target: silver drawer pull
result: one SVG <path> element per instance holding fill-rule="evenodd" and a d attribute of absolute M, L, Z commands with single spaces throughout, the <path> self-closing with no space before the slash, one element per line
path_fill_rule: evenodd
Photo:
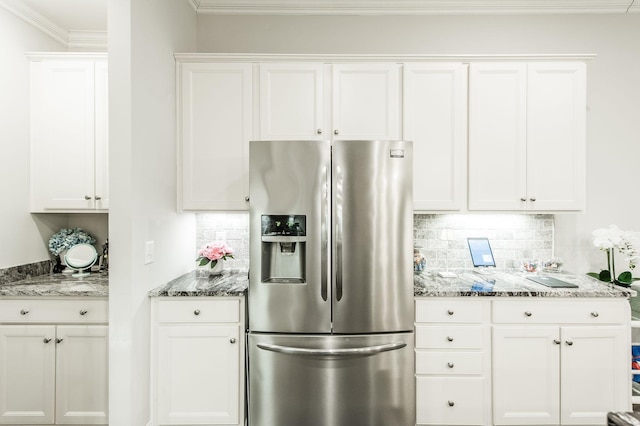
<path fill-rule="evenodd" d="M 451 342 L 455 339 L 451 336 L 447 336 L 447 340 L 450 342 Z"/>
<path fill-rule="evenodd" d="M 86 310 L 81 310 L 80 309 L 79 314 L 82 316 L 86 315 L 89 312 Z"/>
<path fill-rule="evenodd" d="M 568 346 L 572 346 L 573 344 L 573 342 L 571 341 L 565 341 L 566 345 Z"/>
<path fill-rule="evenodd" d="M 454 363 L 450 362 L 447 364 L 449 368 L 453 368 L 454 367 Z"/>
<path fill-rule="evenodd" d="M 452 310 L 448 310 L 447 312 L 449 316 L 450 316 L 454 315 L 454 311 Z"/>
<path fill-rule="evenodd" d="M 25 315 L 29 314 L 30 311 L 27 309 L 22 309 L 21 311 L 20 309 L 20 313 L 21 315 Z"/>
<path fill-rule="evenodd" d="M 231 344 L 235 344 L 236 343 L 236 339 L 234 338 L 230 338 L 230 342 Z"/>
<path fill-rule="evenodd" d="M 557 339 L 554 339 L 553 342 L 558 345 L 562 342 L 561 341 Z"/>
<path fill-rule="evenodd" d="M 48 343 L 53 339 L 49 338 L 44 338 L 43 341 L 46 345 Z"/>
<path fill-rule="evenodd" d="M 454 402 L 449 400 L 448 402 L 448 406 L 452 407 L 456 404 Z"/>
<path fill-rule="evenodd" d="M 91 200 L 92 198 L 91 196 L 87 195 L 85 195 L 84 198 L 86 200 Z"/>
<path fill-rule="evenodd" d="M 61 343 L 63 340 L 63 338 L 57 338 L 56 341 L 56 343 Z"/>
<path fill-rule="evenodd" d="M 525 311 L 524 314 L 525 316 L 530 317 L 532 316 L 532 312 L 528 311 Z"/>
<path fill-rule="evenodd" d="M 197 316 L 200 315 L 201 311 L 199 309 L 195 309 L 193 313 Z"/>
<path fill-rule="evenodd" d="M 595 312 L 591 312 L 591 316 L 595 318 L 599 317 L 599 313 L 594 311 Z"/>

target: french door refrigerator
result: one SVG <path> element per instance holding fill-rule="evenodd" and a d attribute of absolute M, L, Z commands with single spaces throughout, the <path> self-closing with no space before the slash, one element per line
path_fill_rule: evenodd
<path fill-rule="evenodd" d="M 413 269 L 412 143 L 403 141 L 250 141 L 250 277 L 248 295 L 248 419 L 251 426 L 414 426 L 415 420 Z"/>

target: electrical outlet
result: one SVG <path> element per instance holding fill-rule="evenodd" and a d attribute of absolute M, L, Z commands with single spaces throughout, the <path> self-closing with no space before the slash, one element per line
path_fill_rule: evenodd
<path fill-rule="evenodd" d="M 154 262 L 154 241 L 146 241 L 144 247 L 144 265 L 149 264 Z"/>

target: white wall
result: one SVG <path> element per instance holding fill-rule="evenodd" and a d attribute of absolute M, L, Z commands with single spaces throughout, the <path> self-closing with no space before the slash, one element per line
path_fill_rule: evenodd
<path fill-rule="evenodd" d="M 638 215 L 640 200 L 636 186 L 640 153 L 640 51 L 637 44 L 640 38 L 640 15 L 634 15 L 442 16 L 382 17 L 351 16 L 333 17 L 286 16 L 282 17 L 198 15 L 198 52 L 280 53 L 371 53 L 426 54 L 506 54 L 593 53 L 599 55 L 588 64 L 587 210 L 584 214 L 556 215 L 556 254 L 565 259 L 567 269 L 580 273 L 599 270 L 604 265 L 604 256 L 591 246 L 591 231 L 614 222 L 623 229 L 640 230 Z"/>
<path fill-rule="evenodd" d="M 177 51 L 193 51 L 195 47 L 195 14 L 186 2 L 171 0 L 109 0 L 108 6 L 110 110 L 110 184 L 111 194 L 109 219 L 110 241 L 110 425 L 145 425 L 149 419 L 149 345 L 150 335 L 148 291 L 192 269 L 195 238 L 195 216 L 191 214 L 179 215 L 176 211 L 175 64 L 173 53 Z M 143 261 L 145 241 L 155 241 L 155 262 L 145 266 Z"/>

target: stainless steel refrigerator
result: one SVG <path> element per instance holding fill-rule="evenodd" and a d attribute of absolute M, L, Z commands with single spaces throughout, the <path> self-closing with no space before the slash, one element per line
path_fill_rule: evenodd
<path fill-rule="evenodd" d="M 248 295 L 248 418 L 251 426 L 415 426 L 414 336 L 413 275 L 412 143 L 404 141 L 251 141 L 250 146 L 250 275 Z"/>

